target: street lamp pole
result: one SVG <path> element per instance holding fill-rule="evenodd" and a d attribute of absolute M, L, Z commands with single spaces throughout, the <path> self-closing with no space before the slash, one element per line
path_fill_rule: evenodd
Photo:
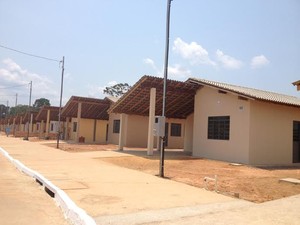
<path fill-rule="evenodd" d="M 163 98 L 162 113 L 162 117 L 165 117 L 166 105 L 166 99 L 167 85 L 168 69 L 169 49 L 169 45 L 170 17 L 171 1 L 173 0 L 167 0 L 167 5 L 166 24 L 166 33 L 165 54 L 164 71 L 164 75 L 163 94 Z M 159 175 L 160 177 L 164 177 L 164 159 L 165 147 L 165 143 L 166 137 L 164 137 L 162 141 L 161 151 L 160 158 L 160 166 Z"/>
<path fill-rule="evenodd" d="M 59 147 L 59 142 L 61 131 L 61 113 L 62 103 L 63 87 L 64 70 L 64 55 L 63 58 L 61 62 L 62 63 L 62 67 L 61 82 L 60 100 L 59 111 L 59 116 L 58 127 L 57 142 L 57 150 Z"/>

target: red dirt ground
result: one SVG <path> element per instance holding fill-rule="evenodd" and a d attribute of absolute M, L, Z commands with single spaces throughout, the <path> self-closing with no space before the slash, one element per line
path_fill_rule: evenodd
<path fill-rule="evenodd" d="M 165 158 L 165 177 L 194 186 L 201 188 L 205 188 L 204 177 L 213 177 L 217 175 L 218 182 L 217 189 L 220 193 L 241 198 L 253 202 L 263 202 L 281 198 L 293 195 L 300 194 L 300 185 L 284 182 L 280 182 L 279 179 L 284 178 L 295 178 L 300 179 L 300 167 L 262 168 L 253 167 L 245 165 L 232 165 L 227 162 L 218 161 L 192 157 L 187 155 L 181 151 L 166 151 Z M 98 159 L 104 161 L 120 166 L 136 170 L 155 175 L 159 174 L 159 152 L 154 151 L 154 156 L 147 156 L 145 150 L 132 149 L 123 151 L 128 154 L 121 157 L 103 158 Z M 98 151 L 107 151 L 116 150 L 118 146 L 112 145 L 99 145 L 77 144 L 70 144 L 62 143 L 59 148 L 69 152 Z M 214 182 L 208 182 L 208 190 L 214 190 Z M 56 144 L 46 144 L 49 146 L 56 147 Z"/>

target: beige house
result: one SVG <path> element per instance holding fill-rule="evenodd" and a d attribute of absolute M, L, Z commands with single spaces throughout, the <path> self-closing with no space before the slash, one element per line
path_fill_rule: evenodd
<path fill-rule="evenodd" d="M 43 106 L 39 111 L 35 119 L 36 119 L 36 131 L 39 135 L 39 138 L 54 139 L 58 138 L 57 137 L 59 125 L 59 107 L 53 106 Z M 64 120 L 65 119 L 61 118 L 61 128 L 63 128 Z"/>
<path fill-rule="evenodd" d="M 97 143 L 107 143 L 108 117 L 107 111 L 110 106 L 112 102 L 109 98 L 101 99 L 90 98 L 84 97 L 72 96 L 62 110 L 61 115 L 66 120 L 64 134 L 65 140 L 71 140 L 76 142 Z"/>
<path fill-rule="evenodd" d="M 193 130 L 192 136 L 185 137 L 191 141 L 192 145 L 186 146 L 185 150 L 190 151 L 196 156 L 232 162 L 244 163 L 254 165 L 289 165 L 295 163 L 300 163 L 300 99 L 295 97 L 254 89 L 200 79 L 189 79 L 187 83 L 194 83 L 200 85 L 195 97 L 195 102 L 194 113 L 189 116 L 187 125 Z"/>
<path fill-rule="evenodd" d="M 153 131 L 154 116 L 161 115 L 162 111 L 163 79 L 161 78 L 149 76 L 143 76 L 140 80 L 109 109 L 109 131 L 108 139 L 109 143 L 119 144 L 119 148 L 123 149 L 124 146 L 129 147 L 147 147 L 150 155 L 154 147 L 160 146 L 159 139 L 153 136 Z M 193 112 L 194 106 L 194 96 L 199 85 L 195 84 L 168 80 L 168 87 L 166 107 L 166 117 L 167 117 L 165 126 L 166 140 L 166 148 L 180 149 L 184 148 L 185 126 L 187 116 Z"/>
<path fill-rule="evenodd" d="M 193 156 L 239 163 L 255 165 L 289 165 L 300 162 L 300 99 L 290 96 L 222 83 L 193 78 L 183 82 L 168 80 L 167 88 L 166 123 L 167 148 L 183 148 L 185 152 L 190 152 Z M 144 76 L 109 109 L 109 126 L 108 137 L 109 143 L 119 144 L 119 148 L 128 147 L 146 147 L 151 151 L 157 144 L 157 140 L 153 136 L 153 116 L 161 114 L 163 78 Z"/>

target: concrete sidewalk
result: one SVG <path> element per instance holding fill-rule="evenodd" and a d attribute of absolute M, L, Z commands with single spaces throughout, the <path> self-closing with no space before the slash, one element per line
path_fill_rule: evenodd
<path fill-rule="evenodd" d="M 39 184 L 29 177 L 22 174 L 2 155 L 0 153 L 0 224 L 11 225 L 19 225 L 23 224 L 38 225 L 67 225 L 69 224 L 65 219 L 60 208 L 55 203 L 53 199 L 44 192 Z"/>
<path fill-rule="evenodd" d="M 160 178 L 137 171 L 119 167 L 99 160 L 102 157 L 117 157 L 124 154 L 120 152 L 108 151 L 73 153 L 66 152 L 45 146 L 40 143 L 30 142 L 15 138 L 8 138 L 0 135 L 0 146 L 4 149 L 13 157 L 19 160 L 28 167 L 40 173 L 58 187 L 67 193 L 72 200 L 94 218 L 97 224 L 140 224 L 155 223 L 162 224 L 170 222 L 170 224 L 176 221 L 185 224 L 184 221 L 192 220 L 202 222 L 203 215 L 212 215 L 216 213 L 228 212 L 241 210 L 240 214 L 251 207 L 255 207 L 259 205 L 241 200 L 235 199 L 180 183 L 165 179 Z M 255 224 L 264 224 L 262 219 Z M 297 220 L 299 216 L 292 214 Z M 220 217 L 220 222 L 225 221 Z M 291 211 L 287 208 L 287 214 Z M 236 216 L 241 216 L 238 212 Z"/>

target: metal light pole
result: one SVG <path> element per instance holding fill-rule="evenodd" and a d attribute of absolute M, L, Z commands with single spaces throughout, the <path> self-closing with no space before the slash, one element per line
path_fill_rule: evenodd
<path fill-rule="evenodd" d="M 64 55 L 63 58 L 61 62 L 62 63 L 62 67 L 61 82 L 60 100 L 59 111 L 59 116 L 58 127 L 57 142 L 57 150 L 59 147 L 59 142 L 61 131 L 61 114 L 62 100 L 63 90 L 63 86 L 64 70 Z"/>
<path fill-rule="evenodd" d="M 28 122 L 27 137 L 23 140 L 29 140 L 29 130 L 30 126 L 29 128 L 30 122 L 30 116 L 31 108 L 30 110 L 31 104 L 32 89 L 32 81 L 30 81 L 29 85 L 30 83 L 30 93 L 29 98 L 28 113 Z"/>
<path fill-rule="evenodd" d="M 170 17 L 171 1 L 173 0 L 167 0 L 167 6 L 166 25 L 166 34 L 165 53 L 164 73 L 163 98 L 162 113 L 163 118 L 164 116 L 165 118 L 166 98 L 167 86 L 168 68 L 169 48 L 169 41 L 170 21 Z M 159 175 L 160 177 L 164 177 L 164 159 L 165 145 L 165 141 L 166 137 L 164 137 L 162 141 L 161 151 L 160 160 L 160 164 Z"/>

